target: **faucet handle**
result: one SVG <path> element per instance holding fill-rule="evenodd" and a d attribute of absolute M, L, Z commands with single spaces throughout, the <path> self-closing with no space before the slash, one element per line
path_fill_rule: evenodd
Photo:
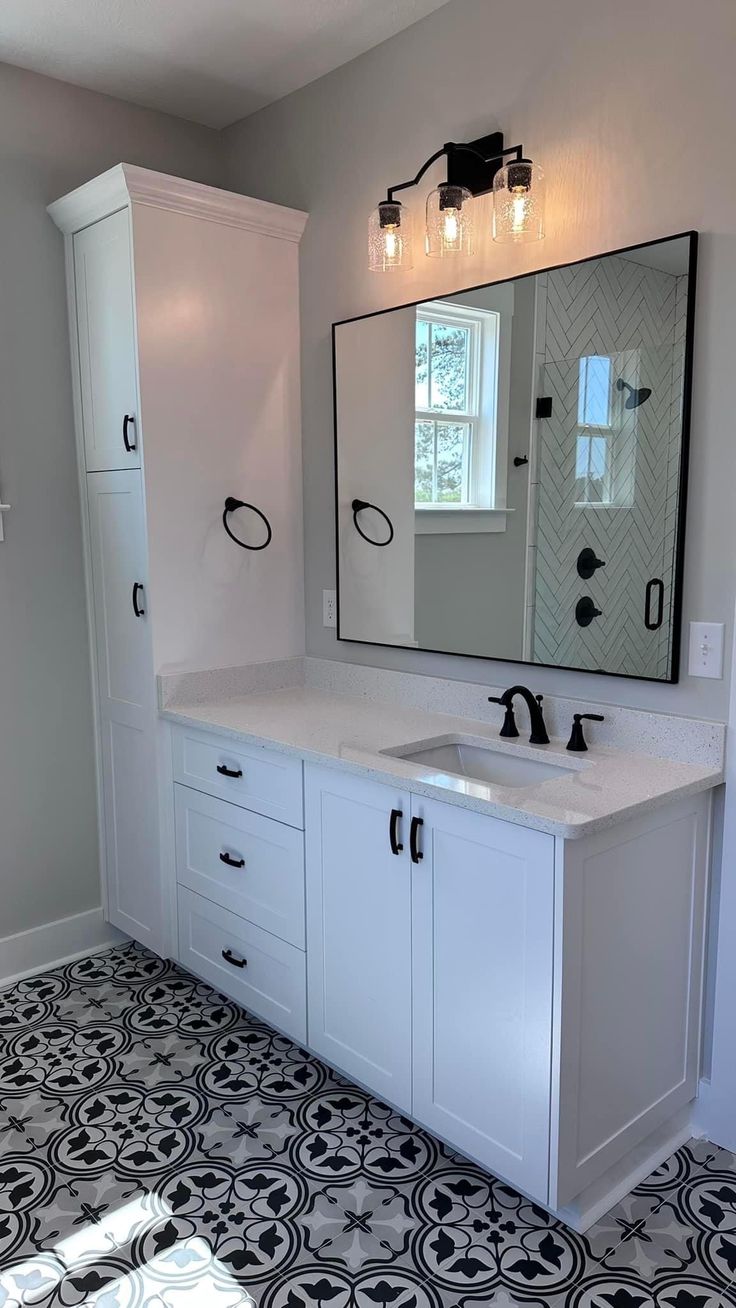
<path fill-rule="evenodd" d="M 488 696 L 488 702 L 497 703 L 503 705 L 505 709 L 504 721 L 500 732 L 500 736 L 506 738 L 516 738 L 519 734 L 515 719 L 513 707 L 513 702 L 508 702 L 502 697 Z"/>
<path fill-rule="evenodd" d="M 566 748 L 570 751 L 575 752 L 587 752 L 588 746 L 585 740 L 582 724 L 583 720 L 590 721 L 603 722 L 605 719 L 603 715 L 597 714 L 587 714 L 575 713 L 573 717 L 573 724 L 569 741 Z"/>
<path fill-rule="evenodd" d="M 542 706 L 543 700 L 543 694 L 535 694 L 535 698 L 539 707 L 539 722 L 536 724 L 532 723 L 532 728 L 530 736 L 530 744 L 549 744 L 549 738 L 544 719 Z"/>

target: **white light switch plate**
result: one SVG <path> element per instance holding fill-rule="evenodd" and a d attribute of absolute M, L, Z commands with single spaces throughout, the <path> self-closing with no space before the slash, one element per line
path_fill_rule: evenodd
<path fill-rule="evenodd" d="M 336 627 L 336 590 L 323 589 L 323 627 Z"/>
<path fill-rule="evenodd" d="M 688 670 L 689 675 L 703 678 L 722 679 L 723 672 L 724 624 L 700 622 L 691 622 L 689 628 L 689 647 Z"/>

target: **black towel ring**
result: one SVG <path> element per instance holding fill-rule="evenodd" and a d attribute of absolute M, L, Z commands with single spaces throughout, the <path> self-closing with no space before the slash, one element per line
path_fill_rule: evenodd
<path fill-rule="evenodd" d="M 376 547 L 384 547 L 389 545 L 392 541 L 394 537 L 394 530 L 392 522 L 386 513 L 379 507 L 368 502 L 355 498 L 352 502 L 353 519 L 355 527 L 359 535 L 368 543 Z M 382 516 L 386 522 L 389 528 L 389 535 L 387 539 L 383 541 L 376 541 L 367 536 L 361 528 L 358 521 L 358 514 L 363 510 L 368 508 L 372 509 Z"/>
<path fill-rule="evenodd" d="M 222 520 L 226 533 L 236 544 L 245 549 L 256 551 L 264 550 L 270 543 L 272 539 L 272 531 L 270 523 L 264 513 L 254 505 L 229 496 L 226 500 Z M 256 545 L 250 545 L 236 537 L 231 530 L 228 523 L 228 515 L 241 507 L 249 509 L 261 518 L 266 527 L 267 535 L 262 544 Z"/>

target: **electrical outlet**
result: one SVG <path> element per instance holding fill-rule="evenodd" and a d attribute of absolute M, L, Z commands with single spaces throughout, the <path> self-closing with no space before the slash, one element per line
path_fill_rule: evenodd
<path fill-rule="evenodd" d="M 688 671 L 689 675 L 703 678 L 722 679 L 723 673 L 724 625 L 719 623 L 691 622 L 689 628 L 689 648 Z"/>
<path fill-rule="evenodd" d="M 323 627 L 336 628 L 337 611 L 336 590 L 323 589 Z"/>

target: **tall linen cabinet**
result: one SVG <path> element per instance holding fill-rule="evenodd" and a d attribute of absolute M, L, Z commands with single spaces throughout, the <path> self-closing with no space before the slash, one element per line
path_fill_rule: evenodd
<path fill-rule="evenodd" d="M 108 922 L 160 953 L 176 952 L 176 915 L 165 867 L 171 856 L 169 750 L 157 718 L 156 674 L 287 658 L 303 652 L 303 582 L 299 387 L 298 246 L 306 214 L 122 163 L 48 207 L 65 238 L 74 401 L 85 555 L 95 716 L 103 908 Z M 266 549 L 242 549 L 224 532 L 223 511 L 228 496 L 255 506 L 269 522 L 273 536 Z M 263 544 L 267 530 L 260 516 L 243 507 L 227 517 L 233 533 L 252 546 Z"/>

